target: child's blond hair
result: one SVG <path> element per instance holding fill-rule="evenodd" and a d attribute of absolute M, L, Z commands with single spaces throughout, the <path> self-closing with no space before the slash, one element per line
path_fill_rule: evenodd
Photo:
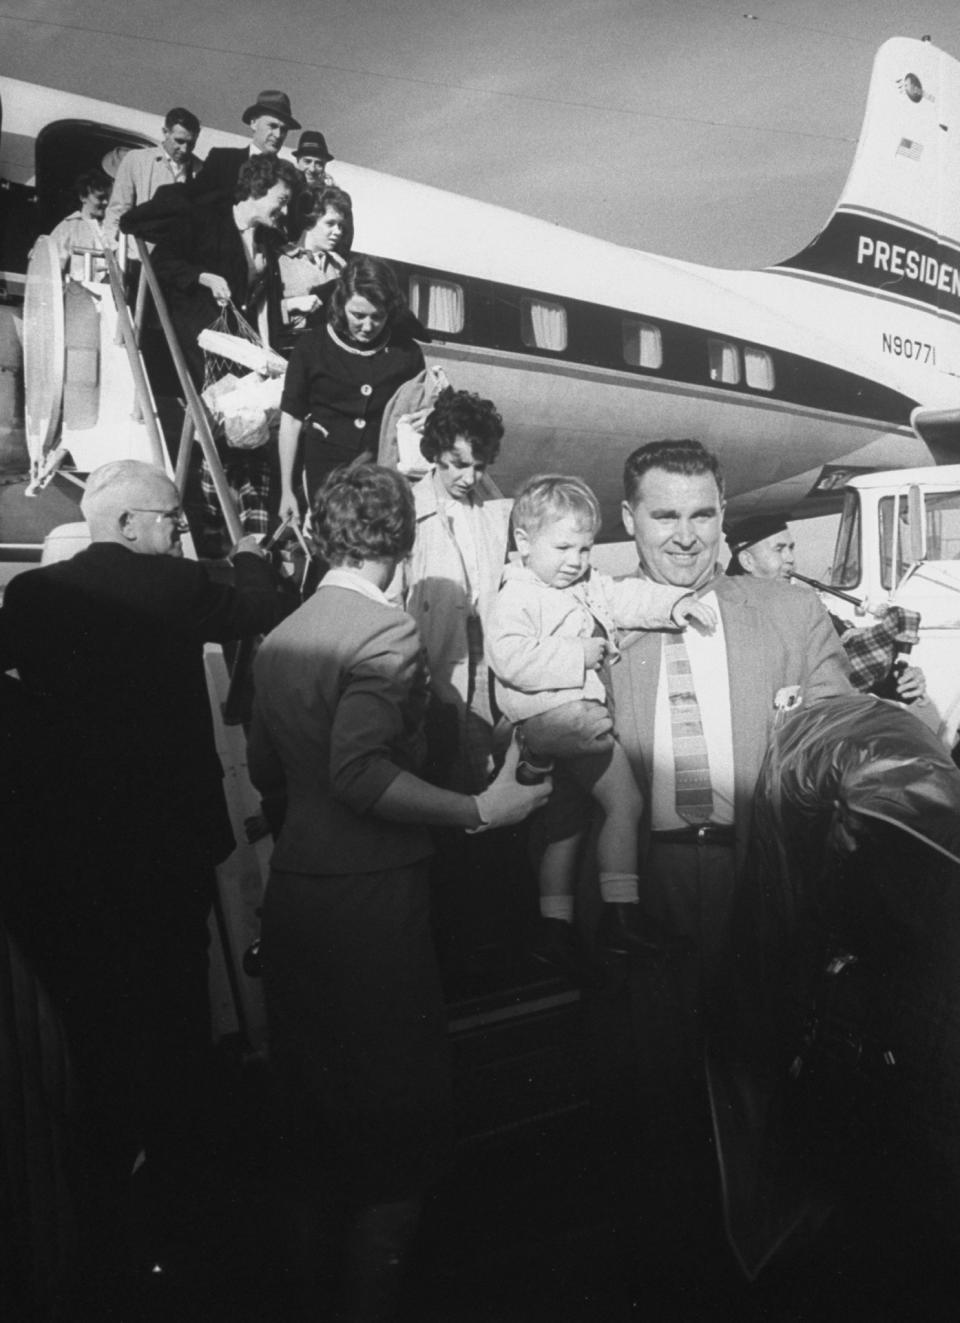
<path fill-rule="evenodd" d="M 594 535 L 599 532 L 601 521 L 600 507 L 594 492 L 581 478 L 567 475 L 548 474 L 532 476 L 522 487 L 516 497 L 511 516 L 512 530 L 520 529 L 529 536 L 536 533 L 545 523 L 571 515 L 589 526 Z"/>

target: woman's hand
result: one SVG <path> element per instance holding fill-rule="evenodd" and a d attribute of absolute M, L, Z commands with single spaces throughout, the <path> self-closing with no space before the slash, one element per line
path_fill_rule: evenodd
<path fill-rule="evenodd" d="M 231 302 L 231 292 L 228 282 L 222 277 L 213 273 L 204 272 L 198 278 L 198 283 L 209 290 L 218 304 L 225 305 Z"/>
<path fill-rule="evenodd" d="M 292 490 L 287 489 L 281 491 L 278 514 L 281 522 L 295 522 L 299 527 L 300 519 L 300 514 L 298 502 Z"/>
<path fill-rule="evenodd" d="M 316 294 L 307 294 L 300 296 L 294 296 L 284 300 L 284 308 L 289 317 L 291 326 L 295 329 L 302 329 L 306 327 L 308 318 L 321 307 L 321 301 Z"/>
<path fill-rule="evenodd" d="M 288 298 L 283 301 L 288 311 L 304 315 L 308 315 L 316 311 L 320 306 L 320 300 L 316 294 L 307 294 Z"/>
<path fill-rule="evenodd" d="M 496 828 L 515 824 L 522 821 L 547 801 L 552 790 L 552 781 L 549 777 L 540 784 L 529 786 L 517 782 L 516 773 L 520 755 L 515 737 L 509 747 L 502 767 L 496 778 L 488 788 L 475 798 L 483 827 Z"/>

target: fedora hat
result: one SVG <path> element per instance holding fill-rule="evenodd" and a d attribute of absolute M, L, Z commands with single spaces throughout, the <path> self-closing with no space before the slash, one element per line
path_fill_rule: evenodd
<path fill-rule="evenodd" d="M 326 162 L 334 159 L 327 146 L 324 136 L 321 132 L 313 130 L 306 130 L 301 133 L 298 144 L 294 154 L 298 158 L 303 155 L 316 156 Z"/>
<path fill-rule="evenodd" d="M 270 115 L 284 122 L 288 129 L 300 129 L 302 125 L 293 117 L 288 95 L 284 92 L 276 90 L 266 90 L 259 93 L 256 103 L 245 110 L 242 116 L 242 121 L 249 125 L 254 119 L 264 115 Z"/>

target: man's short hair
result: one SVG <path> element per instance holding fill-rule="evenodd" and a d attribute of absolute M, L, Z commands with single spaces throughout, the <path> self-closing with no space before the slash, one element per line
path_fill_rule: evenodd
<path fill-rule="evenodd" d="M 164 129 L 168 131 L 179 125 L 184 128 L 195 138 L 199 137 L 201 126 L 198 117 L 188 109 L 178 106 L 170 109 L 164 120 Z"/>
<path fill-rule="evenodd" d="M 103 170 L 96 168 L 82 172 L 74 181 L 74 193 L 80 201 L 92 193 L 110 193 L 112 188 L 112 180 Z"/>
<path fill-rule="evenodd" d="M 601 527 L 601 514 L 599 504 L 593 490 L 580 478 L 566 475 L 549 474 L 532 476 L 522 487 L 516 498 L 511 515 L 511 527 L 515 530 L 520 529 L 529 535 L 534 534 L 545 524 L 566 517 L 573 517 L 590 528 L 595 535 Z"/>
<path fill-rule="evenodd" d="M 119 514 L 132 503 L 146 498 L 144 489 L 151 490 L 159 483 L 173 485 L 171 480 L 161 467 L 138 460 L 124 459 L 106 463 L 91 472 L 86 481 L 79 508 L 89 524 L 105 514 Z"/>
<path fill-rule="evenodd" d="M 240 167 L 234 197 L 235 202 L 241 202 L 251 198 L 262 198 L 278 183 L 285 183 L 294 195 L 302 185 L 302 177 L 294 165 L 273 155 L 262 153 L 252 156 Z"/>
<path fill-rule="evenodd" d="M 454 448 L 458 437 L 462 437 L 469 442 L 475 458 L 486 465 L 492 464 L 498 456 L 504 429 L 502 417 L 491 400 L 482 398 L 478 394 L 447 387 L 439 393 L 425 421 L 420 445 L 421 453 L 430 462 L 435 462 L 441 454 Z"/>
<path fill-rule="evenodd" d="M 627 457 L 624 470 L 624 492 L 627 503 L 632 506 L 638 498 L 641 483 L 645 474 L 654 469 L 660 469 L 673 474 L 690 477 L 710 474 L 716 481 L 721 501 L 724 497 L 724 482 L 717 457 L 698 441 L 690 439 L 652 441 L 638 448 Z"/>
<path fill-rule="evenodd" d="M 334 469 L 315 494 L 312 514 L 314 535 L 324 559 L 332 566 L 358 564 L 365 560 L 402 559 L 410 553 L 414 544 L 416 521 L 412 490 L 406 478 L 398 472 L 369 462 L 354 463 Z"/>

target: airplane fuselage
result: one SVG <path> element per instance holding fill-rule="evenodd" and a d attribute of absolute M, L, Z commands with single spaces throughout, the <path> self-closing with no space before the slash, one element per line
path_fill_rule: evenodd
<path fill-rule="evenodd" d="M 384 257 L 397 269 L 416 315 L 431 334 L 425 357 L 443 366 L 453 384 L 493 398 L 504 416 L 507 434 L 495 476 L 507 493 L 534 470 L 580 473 L 599 493 L 608 535 L 618 535 L 622 461 L 637 444 L 667 436 L 696 436 L 715 451 L 724 466 L 732 508 L 742 513 L 768 507 L 799 513 L 825 465 L 887 467 L 932 463 L 934 456 L 909 425 L 914 407 L 954 408 L 960 367 L 960 292 L 953 301 L 954 264 L 940 237 L 915 224 L 842 202 L 826 230 L 802 255 L 767 271 L 718 270 L 635 251 L 475 200 L 337 161 L 332 174 L 354 199 L 355 249 Z M 33 144 L 55 121 L 81 121 L 151 140 L 159 125 L 153 115 L 0 78 L 4 117 L 4 173 L 22 183 L 32 182 Z M 242 136 L 204 129 L 199 148 L 245 142 Z M 911 60 L 919 43 L 894 42 L 877 59 Z M 913 169 L 918 144 L 912 144 L 896 168 Z M 863 170 L 863 139 L 847 191 Z"/>

